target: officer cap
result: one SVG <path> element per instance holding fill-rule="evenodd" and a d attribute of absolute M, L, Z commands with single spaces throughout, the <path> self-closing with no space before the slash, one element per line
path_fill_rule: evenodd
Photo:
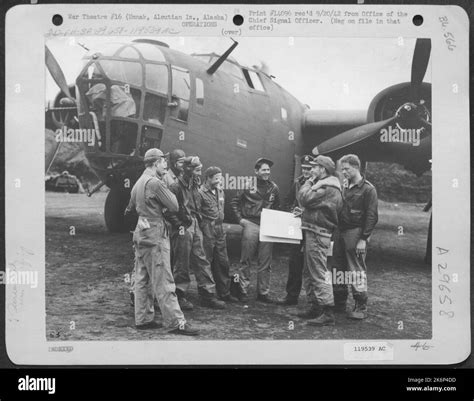
<path fill-rule="evenodd" d="M 313 157 L 310 155 L 303 155 L 300 160 L 302 168 L 303 167 L 311 167 L 311 164 L 309 164 L 313 161 Z"/>
<path fill-rule="evenodd" d="M 156 148 L 152 148 L 148 150 L 147 150 L 144 156 L 144 161 L 146 162 L 159 160 L 157 159 L 162 158 L 168 156 L 168 154 L 164 154 L 160 149 Z"/>
<path fill-rule="evenodd" d="M 259 169 L 260 168 L 262 164 L 268 164 L 270 168 L 271 167 L 273 166 L 274 162 L 269 159 L 265 158 L 261 157 L 263 158 L 258 158 L 255 163 L 255 169 Z"/>
<path fill-rule="evenodd" d="M 314 160 L 309 163 L 312 165 L 319 165 L 325 168 L 330 175 L 334 175 L 335 171 L 335 164 L 331 158 L 326 156 L 320 155 L 313 159 Z"/>

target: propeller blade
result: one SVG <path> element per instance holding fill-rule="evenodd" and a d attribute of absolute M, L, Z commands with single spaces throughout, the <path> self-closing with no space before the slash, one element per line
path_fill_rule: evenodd
<path fill-rule="evenodd" d="M 423 79 L 426 73 L 427 68 L 430 57 L 431 47 L 431 39 L 417 39 L 415 46 L 413 58 L 412 62 L 410 94 L 412 103 L 418 103 L 420 95 L 420 90 Z"/>
<path fill-rule="evenodd" d="M 313 154 L 317 155 L 320 154 L 327 154 L 349 146 L 368 138 L 380 132 L 381 129 L 388 126 L 396 120 L 398 116 L 395 116 L 389 119 L 363 125 L 344 132 L 325 141 L 320 144 L 313 149 Z"/>
<path fill-rule="evenodd" d="M 48 69 L 51 75 L 58 86 L 63 93 L 70 99 L 74 100 L 75 99 L 71 96 L 67 82 L 62 70 L 57 61 L 47 46 L 45 46 L 45 61 Z"/>

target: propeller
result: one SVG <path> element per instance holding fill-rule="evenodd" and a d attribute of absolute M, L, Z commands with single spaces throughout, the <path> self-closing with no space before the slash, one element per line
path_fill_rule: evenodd
<path fill-rule="evenodd" d="M 59 115 L 58 119 L 52 112 L 52 117 L 54 122 L 58 128 L 62 128 L 69 120 L 70 115 L 69 110 L 77 104 L 74 98 L 71 94 L 64 74 L 56 59 L 46 45 L 45 47 L 45 63 L 52 77 L 62 92 L 66 97 L 60 100 Z M 47 174 L 59 152 L 62 143 L 60 140 L 52 153 L 46 155 L 47 162 L 46 173 Z"/>
<path fill-rule="evenodd" d="M 386 120 L 370 123 L 346 131 L 325 141 L 313 149 L 313 154 L 324 154 L 333 152 L 361 141 L 370 137 L 384 128 L 392 124 L 397 119 L 397 115 L 391 118 Z"/>
<path fill-rule="evenodd" d="M 48 69 L 51 75 L 58 86 L 61 90 L 69 99 L 74 100 L 74 99 L 71 95 L 67 82 L 62 70 L 57 61 L 47 46 L 45 46 L 45 62 Z"/>
<path fill-rule="evenodd" d="M 417 39 L 415 46 L 412 64 L 411 77 L 410 94 L 411 102 L 418 103 L 420 99 L 420 91 L 424 76 L 425 76 L 430 56 L 431 48 L 431 39 Z"/>
<path fill-rule="evenodd" d="M 419 116 L 418 109 L 419 105 L 421 106 L 422 102 L 420 102 L 421 86 L 426 72 L 431 50 L 431 43 L 430 39 L 417 39 L 415 46 L 412 64 L 410 90 L 410 102 L 404 104 L 398 109 L 393 117 L 385 120 L 369 123 L 344 132 L 321 143 L 312 150 L 314 155 L 331 153 L 345 147 L 349 146 L 366 139 L 378 133 L 384 128 L 389 126 L 394 123 L 408 123 L 412 125 L 416 124 L 427 129 L 431 129 L 431 124 Z"/>

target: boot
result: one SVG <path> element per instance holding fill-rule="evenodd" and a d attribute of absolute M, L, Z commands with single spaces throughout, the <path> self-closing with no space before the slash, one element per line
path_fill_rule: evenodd
<path fill-rule="evenodd" d="M 235 297 L 230 294 L 227 295 L 223 297 L 219 297 L 220 300 L 225 302 L 228 303 L 238 303 L 239 301 L 239 299 Z"/>
<path fill-rule="evenodd" d="M 268 294 L 261 295 L 263 294 L 258 294 L 256 300 L 259 302 L 270 304 L 274 304 L 278 302 Z"/>
<path fill-rule="evenodd" d="M 322 311 L 318 304 L 314 303 L 312 303 L 310 307 L 305 311 L 298 313 L 297 316 L 301 318 L 308 319 L 313 319 L 318 317 L 322 312 Z"/>
<path fill-rule="evenodd" d="M 315 319 L 308 320 L 307 324 L 309 325 L 318 326 L 335 326 L 334 306 L 323 306 L 323 311 L 320 315 L 320 316 Z"/>
<path fill-rule="evenodd" d="M 219 310 L 226 309 L 226 305 L 224 301 L 218 300 L 216 297 L 204 298 L 205 297 L 201 298 L 201 306 L 213 309 Z"/>
<path fill-rule="evenodd" d="M 367 309 L 367 299 L 366 297 L 362 297 L 360 298 L 356 298 L 355 301 L 355 306 L 352 312 L 349 312 L 347 316 L 348 318 L 356 320 L 361 320 L 366 319 L 368 314 Z"/>
<path fill-rule="evenodd" d="M 298 303 L 298 299 L 287 295 L 286 297 L 279 299 L 276 302 L 277 305 L 287 306 L 291 306 L 299 304 Z"/>
<path fill-rule="evenodd" d="M 184 297 L 184 294 L 176 292 L 178 300 L 179 305 L 181 310 L 184 311 L 189 311 L 193 310 L 194 307 L 192 303 Z"/>
<path fill-rule="evenodd" d="M 195 328 L 188 323 L 185 324 L 185 325 L 177 327 L 169 332 L 171 334 L 183 335 L 190 336 L 196 336 L 200 333 L 199 329 Z"/>
<path fill-rule="evenodd" d="M 335 306 L 334 311 L 336 313 L 344 313 L 346 312 L 347 300 L 348 296 L 347 285 L 335 284 L 333 286 L 334 302 Z"/>
<path fill-rule="evenodd" d="M 249 298 L 248 294 L 243 293 L 238 296 L 238 300 L 242 303 L 244 303 L 244 304 L 249 302 Z"/>
<path fill-rule="evenodd" d="M 334 312 L 337 313 L 345 313 L 346 311 L 346 302 L 335 302 Z"/>

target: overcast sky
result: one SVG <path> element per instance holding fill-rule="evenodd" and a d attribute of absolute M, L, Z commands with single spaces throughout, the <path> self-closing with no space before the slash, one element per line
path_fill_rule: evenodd
<path fill-rule="evenodd" d="M 240 43 L 231 55 L 240 63 L 247 66 L 260 65 L 262 61 L 268 65 L 271 74 L 275 76 L 275 81 L 302 102 L 307 104 L 313 109 L 347 109 L 366 110 L 370 102 L 377 93 L 388 86 L 410 80 L 411 68 L 415 39 L 405 39 L 401 46 L 397 38 L 330 38 L 294 38 L 294 44 L 290 45 L 289 37 L 271 38 L 242 37 L 235 39 Z M 46 43 L 62 68 L 68 83 L 73 84 L 82 66 L 81 59 L 86 51 L 69 38 L 53 38 Z M 155 39 L 166 42 L 173 48 L 189 54 L 194 53 L 222 53 L 233 43 L 229 38 L 203 37 L 156 37 Z M 92 49 L 99 48 L 101 43 L 116 42 L 127 42 L 137 37 L 79 37 L 74 39 Z M 46 73 L 46 98 L 52 100 L 59 90 L 48 72 Z M 431 59 L 424 81 L 431 82 Z"/>

